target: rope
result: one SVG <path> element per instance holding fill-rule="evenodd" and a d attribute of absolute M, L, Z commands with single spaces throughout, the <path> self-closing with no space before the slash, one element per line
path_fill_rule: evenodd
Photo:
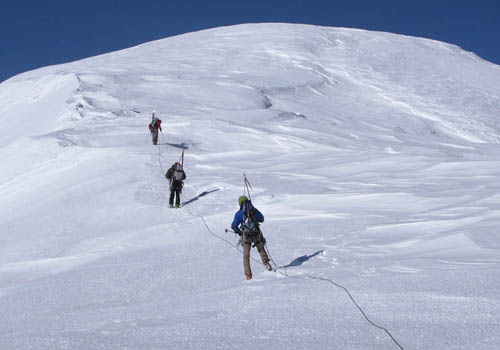
<path fill-rule="evenodd" d="M 403 350 L 403 347 L 399 343 L 388 330 L 384 327 L 377 324 L 370 319 L 365 312 L 354 298 L 348 289 L 340 284 L 328 278 L 321 277 L 309 275 L 293 276 L 289 275 L 286 269 L 276 264 L 275 260 L 274 260 L 269 252 L 269 250 L 267 247 L 268 256 L 269 254 L 270 259 L 276 267 L 275 270 L 283 276 L 291 278 L 295 278 L 298 279 L 303 278 L 319 280 L 323 281 L 328 282 L 341 289 L 346 293 L 352 302 L 357 308 L 361 313 L 368 323 L 377 328 L 384 331 L 399 348 L 399 349 Z M 282 269 L 285 272 L 281 272 Z"/>
<path fill-rule="evenodd" d="M 165 172 L 162 165 L 161 158 L 161 143 L 158 143 L 158 158 L 160 166 L 162 173 L 163 176 L 165 176 Z M 163 138 L 163 134 L 162 132 L 162 136 Z"/>

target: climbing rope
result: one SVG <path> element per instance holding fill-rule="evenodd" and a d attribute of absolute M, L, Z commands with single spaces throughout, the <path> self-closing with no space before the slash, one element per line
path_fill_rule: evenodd
<path fill-rule="evenodd" d="M 286 268 L 279 266 L 272 257 L 270 253 L 268 248 L 266 248 L 271 261 L 272 261 L 275 266 L 275 271 L 284 276 L 290 278 L 295 278 L 297 279 L 304 278 L 323 281 L 328 282 L 341 289 L 346 293 L 352 302 L 361 313 L 368 323 L 377 328 L 384 331 L 399 348 L 403 350 L 403 348 L 390 332 L 384 327 L 377 324 L 370 319 L 365 312 L 354 298 L 348 289 L 342 285 L 328 278 L 321 277 L 304 274 L 299 276 L 292 276 L 288 274 Z M 284 269 L 284 272 L 280 271 Z"/>
<path fill-rule="evenodd" d="M 162 175 L 165 176 L 165 172 L 163 166 L 162 167 L 161 156 L 161 143 L 158 143 L 158 158 L 160 166 L 161 172 L 162 170 Z M 162 136 L 163 138 L 163 134 L 162 132 Z"/>

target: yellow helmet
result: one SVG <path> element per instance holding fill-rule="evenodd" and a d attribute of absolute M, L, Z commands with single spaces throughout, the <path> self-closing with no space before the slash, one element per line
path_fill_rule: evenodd
<path fill-rule="evenodd" d="M 243 202 L 249 201 L 248 200 L 248 198 L 247 197 L 243 195 L 244 196 L 240 196 L 238 199 L 238 204 L 241 206 Z"/>

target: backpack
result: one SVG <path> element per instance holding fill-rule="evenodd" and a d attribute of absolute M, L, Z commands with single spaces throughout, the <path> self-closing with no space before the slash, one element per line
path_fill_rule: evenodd
<path fill-rule="evenodd" d="M 183 171 L 176 170 L 175 169 L 171 178 L 171 187 L 174 188 L 178 189 L 183 187 L 183 181 L 182 183 L 183 177 Z"/>
<path fill-rule="evenodd" d="M 172 179 L 173 177 L 173 181 L 182 181 L 183 175 L 183 171 L 175 170 Z"/>
<path fill-rule="evenodd" d="M 244 215 L 244 221 L 241 227 L 242 232 L 247 236 L 252 236 L 257 234 L 260 233 L 260 229 L 259 224 L 252 213 L 248 214 L 250 215 Z"/>
<path fill-rule="evenodd" d="M 159 128 L 159 125 L 161 122 L 158 118 L 154 117 L 152 121 L 149 125 L 149 128 L 151 131 L 156 130 Z"/>

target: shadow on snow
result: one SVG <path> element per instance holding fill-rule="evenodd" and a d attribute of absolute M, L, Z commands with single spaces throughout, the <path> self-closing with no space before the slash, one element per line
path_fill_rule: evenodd
<path fill-rule="evenodd" d="M 180 207 L 182 207 L 195 201 L 204 196 L 208 194 L 219 190 L 220 189 L 216 189 L 209 191 L 205 191 L 193 198 L 188 200 L 188 201 L 181 203 Z"/>
<path fill-rule="evenodd" d="M 299 266 L 311 258 L 323 252 L 325 250 L 320 250 L 310 255 L 305 255 L 298 257 L 291 262 L 287 265 L 283 266 L 280 266 L 283 268 Z"/>
<path fill-rule="evenodd" d="M 189 144 L 184 143 L 184 142 L 179 144 L 164 142 L 166 143 L 159 143 L 159 145 L 168 145 L 176 148 L 183 149 L 189 149 Z"/>

